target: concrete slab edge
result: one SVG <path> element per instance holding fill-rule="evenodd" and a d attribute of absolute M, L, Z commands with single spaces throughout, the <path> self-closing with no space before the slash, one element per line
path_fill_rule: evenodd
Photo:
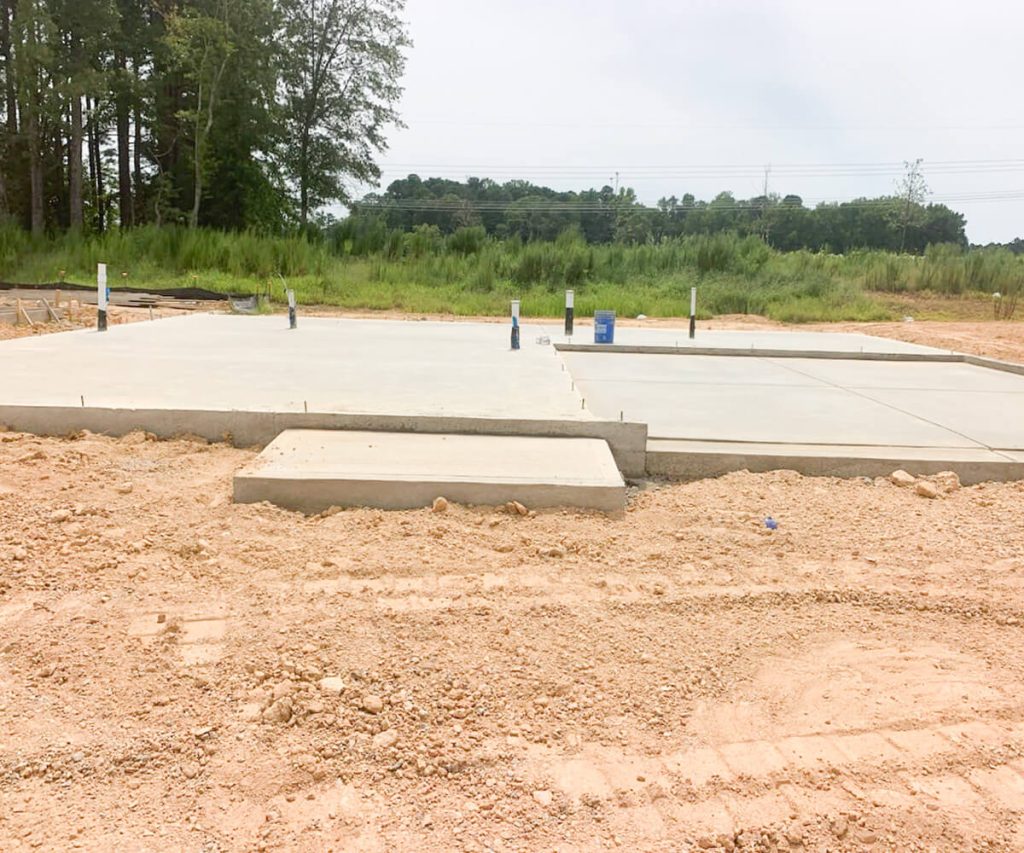
<path fill-rule="evenodd" d="M 994 370 L 1022 375 L 1024 375 L 1024 365 L 985 357 L 970 355 L 965 355 L 962 360 L 968 364 Z"/>
<path fill-rule="evenodd" d="M 1024 365 L 986 357 L 960 353 L 890 353 L 868 352 L 841 352 L 814 350 L 784 350 L 695 347 L 673 347 L 638 345 L 600 345 L 555 343 L 554 348 L 560 352 L 588 352 L 624 354 L 648 354 L 732 357 L 814 359 L 865 361 L 937 363 L 960 363 L 1024 376 Z"/>
<path fill-rule="evenodd" d="M 887 476 L 897 469 L 903 469 L 921 477 L 945 471 L 955 471 L 965 485 L 991 481 L 1002 482 L 1024 479 L 1024 462 L 989 460 L 961 460 L 944 458 L 938 453 L 932 458 L 923 458 L 917 453 L 910 453 L 901 458 L 898 452 L 883 456 L 872 456 L 869 452 L 858 456 L 827 455 L 820 452 L 801 454 L 797 448 L 785 453 L 761 453 L 751 450 L 736 451 L 725 448 L 718 451 L 680 449 L 650 449 L 647 456 L 648 476 L 682 480 L 695 480 L 717 477 L 740 470 L 762 473 L 775 470 L 792 470 L 807 476 L 823 476 L 845 478 Z"/>
<path fill-rule="evenodd" d="M 647 448 L 647 424 L 612 421 L 577 421 L 333 413 L 300 413 L 166 409 L 115 409 L 90 407 L 25 406 L 0 406 L 0 423 L 14 430 L 41 435 L 66 435 L 82 429 L 97 433 L 118 436 L 137 430 L 145 430 L 165 439 L 190 433 L 211 441 L 228 441 L 238 447 L 264 447 L 286 429 L 340 429 L 379 431 L 523 436 L 600 438 L 606 441 L 621 472 L 627 479 L 645 476 Z"/>
<path fill-rule="evenodd" d="M 814 359 L 904 362 L 963 363 L 967 357 L 958 353 L 899 353 L 827 351 L 819 350 L 789 350 L 699 347 L 694 346 L 676 347 L 641 345 L 600 345 L 555 343 L 555 349 L 560 352 L 588 352 L 626 354 L 649 354 L 734 357 Z"/>
<path fill-rule="evenodd" d="M 472 506 L 498 506 L 515 500 L 533 509 L 569 507 L 615 513 L 624 511 L 626 496 L 625 486 L 605 486 L 516 482 L 512 483 L 455 481 L 401 482 L 390 480 L 323 478 L 313 480 L 302 478 L 263 477 L 242 473 L 234 477 L 234 502 L 241 503 L 268 501 L 274 505 L 309 514 L 321 512 L 332 506 L 355 507 L 371 506 L 390 510 L 423 508 L 430 505 L 435 498 L 442 495 L 454 503 Z M 345 501 L 338 503 L 338 493 L 345 494 Z"/>

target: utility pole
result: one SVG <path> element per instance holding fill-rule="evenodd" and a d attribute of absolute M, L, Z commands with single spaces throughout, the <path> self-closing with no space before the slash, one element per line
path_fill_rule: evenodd
<path fill-rule="evenodd" d="M 762 208 L 761 227 L 763 239 L 767 244 L 769 237 L 770 227 L 767 216 L 769 183 L 769 178 L 771 170 L 770 163 L 765 166 L 764 173 L 764 179 L 762 201 Z"/>

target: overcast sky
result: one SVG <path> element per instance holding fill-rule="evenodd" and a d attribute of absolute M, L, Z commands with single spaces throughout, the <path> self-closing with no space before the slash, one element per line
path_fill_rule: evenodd
<path fill-rule="evenodd" d="M 972 242 L 1005 241 L 1024 234 L 1024 52 L 1020 47 L 1024 5 L 1012 0 L 912 0 L 408 0 L 406 13 L 412 38 L 401 110 L 407 129 L 392 132 L 381 186 L 414 171 L 422 176 L 520 178 L 565 190 L 611 185 L 617 170 L 621 185 L 634 187 L 643 203 L 689 192 L 706 200 L 725 189 L 742 198 L 760 194 L 769 163 L 769 192 L 800 194 L 808 203 L 893 193 L 895 168 L 841 167 L 833 164 L 896 164 L 921 157 L 933 198 L 965 213 Z"/>

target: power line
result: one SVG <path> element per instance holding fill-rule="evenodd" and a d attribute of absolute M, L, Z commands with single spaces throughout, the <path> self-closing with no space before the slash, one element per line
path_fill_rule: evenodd
<path fill-rule="evenodd" d="M 625 173 L 630 182 L 677 180 L 732 180 L 763 177 L 765 165 L 743 164 L 694 165 L 637 165 L 633 166 L 529 164 L 512 165 L 458 164 L 399 164 L 385 164 L 382 171 L 388 175 L 404 176 L 415 173 L 429 173 L 428 178 L 462 178 L 475 173 L 491 180 L 506 178 L 514 180 L 527 173 L 544 180 L 566 179 L 607 181 L 609 173 Z M 882 161 L 871 163 L 793 164 L 772 164 L 772 173 L 782 178 L 844 178 L 892 177 L 902 175 L 906 168 L 903 162 Z M 1024 173 L 1024 158 L 1005 159 L 932 161 L 924 164 L 928 175 L 969 175 Z"/>
<path fill-rule="evenodd" d="M 707 169 L 738 168 L 763 170 L 764 163 L 726 164 L 705 164 L 665 165 L 635 164 L 631 165 L 615 164 L 588 164 L 585 168 L 604 170 L 619 168 L 634 170 L 645 168 L 692 168 Z M 858 161 L 827 163 L 773 163 L 773 169 L 803 168 L 868 167 L 888 166 L 905 168 L 905 161 L 890 161 Z M 469 163 L 393 163 L 398 167 L 442 167 L 446 166 L 464 168 L 511 168 L 524 169 L 547 168 L 567 168 L 556 164 L 491 164 Z M 984 158 L 980 159 L 943 160 L 922 161 L 929 166 L 937 166 L 969 164 L 989 164 L 1022 163 L 1024 158 Z"/>
<path fill-rule="evenodd" d="M 537 127 L 630 129 L 641 128 L 677 128 L 689 131 L 754 131 L 761 130 L 784 131 L 959 131 L 1011 131 L 1024 130 L 1024 124 L 1015 123 L 975 124 L 863 124 L 859 125 L 815 124 L 793 125 L 694 124 L 686 121 L 662 122 L 597 122 L 585 120 L 577 121 L 538 121 L 530 119 L 502 120 L 415 117 L 405 119 L 406 125 L 440 125 L 457 126 L 533 128 Z"/>

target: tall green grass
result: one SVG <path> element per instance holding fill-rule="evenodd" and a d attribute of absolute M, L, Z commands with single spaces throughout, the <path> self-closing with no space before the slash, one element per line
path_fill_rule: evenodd
<path fill-rule="evenodd" d="M 512 298 L 521 298 L 525 314 L 555 316 L 562 312 L 564 288 L 575 288 L 577 313 L 587 315 L 598 309 L 614 309 L 622 315 L 681 316 L 688 313 L 690 287 L 700 287 L 700 315 L 759 314 L 787 322 L 891 319 L 884 295 L 918 291 L 939 294 L 1019 294 L 1024 276 L 1024 260 L 1004 250 L 962 250 L 954 246 L 931 246 L 922 258 L 868 250 L 841 255 L 803 251 L 780 254 L 756 237 L 728 234 L 700 235 L 645 244 L 587 245 L 576 232 L 568 232 L 554 242 L 523 243 L 518 239 L 494 241 L 480 228 L 466 228 L 446 237 L 434 226 L 421 226 L 409 233 L 391 231 L 345 241 L 330 233 L 323 236 L 286 236 L 150 227 L 98 236 L 34 239 L 14 227 L 0 227 L 0 280 L 30 283 L 94 280 L 96 263 L 107 263 L 113 280 L 141 287 L 199 286 L 222 292 L 265 293 L 283 300 L 285 286 L 294 288 L 300 301 L 354 308 L 465 315 L 504 315 Z"/>

